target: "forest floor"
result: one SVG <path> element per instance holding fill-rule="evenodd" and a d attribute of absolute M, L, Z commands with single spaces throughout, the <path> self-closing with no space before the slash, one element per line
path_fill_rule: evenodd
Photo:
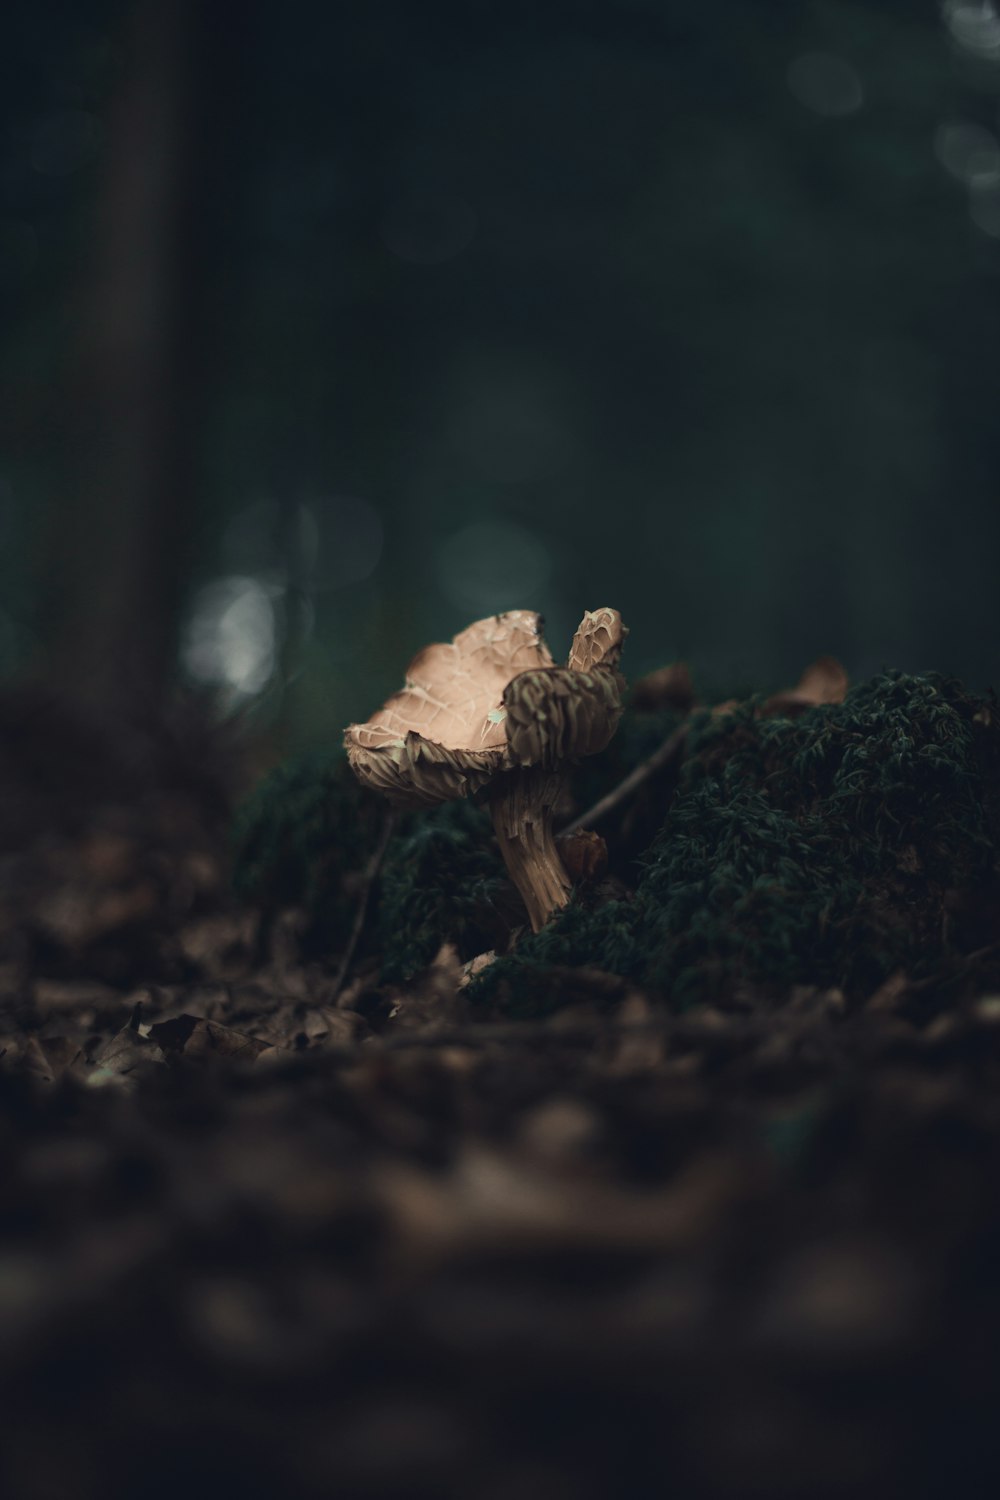
<path fill-rule="evenodd" d="M 548 1018 L 512 1020 L 467 1001 L 452 949 L 410 986 L 382 987 L 366 962 L 340 986 L 335 966 L 304 957 L 296 912 L 284 912 L 265 943 L 257 914 L 234 903 L 226 862 L 227 773 L 184 727 L 123 739 L 28 694 L 4 704 L 0 764 L 0 1492 L 14 1500 L 146 1497 L 452 1497 L 475 1500 L 585 1500 L 601 1496 L 969 1496 L 1000 1493 L 997 1415 L 1000 1332 L 1000 994 L 974 991 L 930 1014 L 904 974 L 859 999 L 818 983 L 672 1011 L 661 995 L 584 966 L 561 976 L 565 1004 Z"/>

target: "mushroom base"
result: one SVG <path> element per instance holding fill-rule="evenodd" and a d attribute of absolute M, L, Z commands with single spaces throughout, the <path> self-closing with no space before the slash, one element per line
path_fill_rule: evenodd
<path fill-rule="evenodd" d="M 534 932 L 540 930 L 554 913 L 567 905 L 572 887 L 571 878 L 562 861 L 555 841 L 553 820 L 555 806 L 563 787 L 563 778 L 558 772 L 528 768 L 509 773 L 495 782 L 490 807 L 495 832 L 508 873 L 522 895 Z"/>

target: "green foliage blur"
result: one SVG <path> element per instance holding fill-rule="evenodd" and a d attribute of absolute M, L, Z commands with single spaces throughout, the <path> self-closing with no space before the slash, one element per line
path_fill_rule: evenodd
<path fill-rule="evenodd" d="M 169 441 L 189 458 L 192 504 L 171 543 L 179 584 L 171 622 L 179 675 L 217 695 L 223 713 L 250 711 L 288 747 L 334 746 L 345 722 L 371 713 L 421 646 L 499 608 L 541 608 L 558 657 L 584 608 L 615 604 L 633 629 L 624 664 L 631 675 L 684 656 L 704 680 L 777 687 L 821 651 L 840 655 L 856 680 L 885 667 L 950 672 L 983 686 L 996 674 L 999 433 L 994 395 L 1000 312 L 1000 30 L 991 6 L 780 0 L 448 0 L 239 6 L 206 0 L 181 38 L 186 52 L 163 85 L 197 95 L 192 227 L 171 316 L 196 332 L 170 374 L 190 397 Z M 101 194 L 115 162 L 116 102 L 136 76 L 126 0 L 44 0 L 7 9 L 0 24 L 3 107 L 0 252 L 0 673 L 45 670 L 64 620 L 65 579 L 52 562 L 79 498 L 78 431 L 67 417 L 83 331 L 79 311 L 102 250 Z M 116 597 L 128 558 L 96 540 L 82 597 Z"/>

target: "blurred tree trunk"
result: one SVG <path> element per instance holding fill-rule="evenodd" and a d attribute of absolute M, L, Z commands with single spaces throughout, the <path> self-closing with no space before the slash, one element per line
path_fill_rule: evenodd
<path fill-rule="evenodd" d="M 72 375 L 68 490 L 57 545 L 61 590 L 57 669 L 70 687 L 112 704 L 139 692 L 147 701 L 159 699 L 173 669 L 177 609 L 195 508 L 196 379 L 197 246 L 199 49 L 204 24 L 196 0 L 140 0 L 127 15 L 122 77 L 110 112 L 104 175 L 93 224 L 92 257 Z"/>

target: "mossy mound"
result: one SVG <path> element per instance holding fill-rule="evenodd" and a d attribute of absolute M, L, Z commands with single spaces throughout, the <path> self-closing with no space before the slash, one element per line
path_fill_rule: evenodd
<path fill-rule="evenodd" d="M 409 817 L 388 848 L 382 872 L 378 921 L 383 979 L 389 982 L 406 982 L 427 966 L 445 940 L 454 944 L 463 960 L 497 946 L 505 946 L 513 928 L 525 920 L 522 907 L 506 873 L 493 837 L 489 814 L 464 800 Z"/>
<path fill-rule="evenodd" d="M 521 934 L 515 950 L 484 971 L 469 991 L 472 999 L 523 1015 L 559 1005 L 549 971 L 586 964 L 662 992 L 674 1004 L 783 993 L 793 984 L 834 985 L 863 996 L 899 969 L 931 992 L 952 993 L 972 962 L 980 979 L 1000 983 L 1000 728 L 996 706 L 944 678 L 885 673 L 853 689 L 841 705 L 812 708 L 794 718 L 769 716 L 756 698 L 725 714 L 695 713 L 688 719 L 685 760 L 601 825 L 611 845 L 612 869 L 632 892 L 612 901 L 591 889 L 537 935 Z M 342 950 L 387 812 L 383 802 L 360 790 L 343 757 L 302 759 L 271 774 L 245 810 L 237 827 L 236 889 L 270 913 L 291 904 L 307 912 L 310 949 L 331 956 Z M 446 940 L 464 957 L 505 946 L 525 917 L 502 866 L 486 813 L 464 801 L 400 818 L 381 864 L 363 952 L 379 956 L 383 980 L 401 984 L 419 974 Z M 631 712 L 608 752 L 577 769 L 573 792 L 578 808 L 609 791 L 683 722 L 677 712 Z"/>
<path fill-rule="evenodd" d="M 261 908 L 265 928 L 280 909 L 294 906 L 306 915 L 305 947 L 313 957 L 333 956 L 341 951 L 353 925 L 368 869 L 389 813 L 385 801 L 361 789 L 343 755 L 301 757 L 269 773 L 240 813 L 234 828 L 234 887 L 240 897 Z M 506 876 L 487 813 L 465 801 L 398 818 L 375 883 L 369 908 L 375 915 L 367 941 L 368 950 L 380 953 L 383 979 L 403 983 L 425 968 L 445 941 L 453 942 L 463 959 L 508 942 L 512 929 L 524 920 L 517 895 Z"/>
<path fill-rule="evenodd" d="M 677 1005 L 738 994 L 741 988 L 778 992 L 795 983 L 838 985 L 850 993 L 866 993 L 899 968 L 915 979 L 954 972 L 982 935 L 981 895 L 996 887 L 1000 846 L 996 780 L 998 760 L 996 710 L 946 679 L 885 673 L 851 691 L 843 705 L 811 709 L 795 719 L 762 716 L 756 699 L 716 718 L 701 713 L 691 723 L 686 764 L 668 814 L 650 844 L 635 897 L 588 912 L 576 905 L 483 974 L 472 993 L 481 1000 L 499 1000 L 516 1011 L 545 1008 L 545 966 L 588 963 L 662 991 Z"/>
<path fill-rule="evenodd" d="M 344 942 L 354 920 L 360 879 L 376 848 L 387 811 L 380 799 L 360 789 L 343 753 L 332 756 L 315 754 L 299 757 L 271 771 L 237 815 L 233 831 L 234 870 L 233 881 L 237 896 L 261 908 L 265 928 L 280 909 L 295 905 L 307 915 L 306 944 L 315 952 L 334 951 Z"/>
<path fill-rule="evenodd" d="M 650 758 L 686 720 L 686 714 L 671 708 L 649 709 L 626 706 L 616 734 L 603 754 L 584 759 L 574 768 L 571 783 L 574 808 L 582 813 L 616 788 L 632 770 Z M 664 817 L 676 782 L 676 772 L 672 767 L 668 772 L 654 777 L 609 820 L 600 826 L 607 839 L 611 871 L 633 885 L 638 874 L 633 862 L 648 846 L 651 836 Z"/>

